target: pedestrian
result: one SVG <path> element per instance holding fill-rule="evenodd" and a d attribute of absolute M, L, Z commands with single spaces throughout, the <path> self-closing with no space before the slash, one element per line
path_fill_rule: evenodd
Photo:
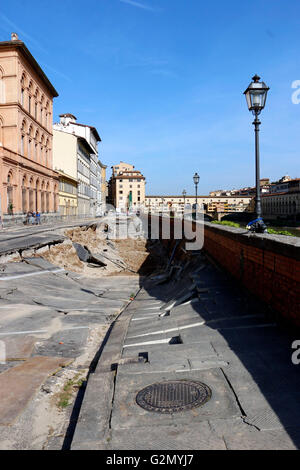
<path fill-rule="evenodd" d="M 31 222 L 32 214 L 29 210 L 27 213 L 26 221 L 28 226 L 32 221 Z"/>
<path fill-rule="evenodd" d="M 40 225 L 41 221 L 41 219 L 39 211 L 37 211 L 36 214 L 36 225 Z"/>
<path fill-rule="evenodd" d="M 36 215 L 35 212 L 32 212 L 31 224 L 34 225 L 35 223 L 35 219 Z"/>

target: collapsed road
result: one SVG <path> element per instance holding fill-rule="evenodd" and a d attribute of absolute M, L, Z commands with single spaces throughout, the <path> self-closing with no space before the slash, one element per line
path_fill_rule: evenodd
<path fill-rule="evenodd" d="M 40 231 L 39 227 L 29 228 L 27 238 L 14 231 L 3 233 L 0 243 L 0 449 L 30 449 L 61 448 L 68 428 L 73 406 L 78 390 L 82 393 L 88 376 L 93 369 L 99 349 L 111 324 L 139 291 L 141 276 L 137 274 L 148 255 L 143 242 L 135 234 L 125 249 L 127 259 L 131 249 L 131 257 L 125 262 L 122 258 L 123 244 L 108 240 L 100 220 L 83 224 Z M 79 258 L 76 249 L 90 255 L 84 260 Z"/>
<path fill-rule="evenodd" d="M 3 449 L 269 449 L 297 449 L 300 443 L 299 420 L 300 416 L 299 373 L 291 361 L 291 344 L 294 337 L 289 330 L 276 322 L 272 311 L 245 291 L 223 272 L 202 251 L 186 253 L 180 244 L 164 247 L 157 241 L 146 240 L 133 224 L 129 239 L 107 240 L 107 230 L 102 222 L 70 227 L 59 234 L 60 240 L 53 240 L 53 233 L 43 235 L 42 247 L 33 242 L 30 246 L 3 254 L 0 275 L 0 340 L 5 344 L 6 360 L 0 367 L 0 442 Z M 128 223 L 125 217 L 116 224 Z M 110 231 L 117 229 L 110 222 Z"/>
<path fill-rule="evenodd" d="M 273 314 L 268 308 L 237 285 L 202 252 L 175 260 L 170 267 L 146 280 L 136 297 L 115 323 L 96 368 L 88 384 L 72 443 L 72 449 L 140 450 L 145 449 L 155 450 L 262 449 L 298 449 L 300 444 L 300 420 L 299 372 L 291 360 L 291 345 L 294 337 L 291 331 L 276 324 Z"/>

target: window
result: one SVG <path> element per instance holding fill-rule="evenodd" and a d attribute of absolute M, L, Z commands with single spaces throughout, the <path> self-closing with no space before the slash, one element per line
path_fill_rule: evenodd
<path fill-rule="evenodd" d="M 24 135 L 21 135 L 21 155 L 24 155 Z"/>
<path fill-rule="evenodd" d="M 24 88 L 22 88 L 21 91 L 21 104 L 23 107 L 24 103 Z"/>
<path fill-rule="evenodd" d="M 37 119 L 37 103 L 35 103 L 35 119 Z"/>
<path fill-rule="evenodd" d="M 123 194 L 123 191 L 121 190 L 120 189 L 119 194 Z"/>
<path fill-rule="evenodd" d="M 28 109 L 30 115 L 31 113 L 31 96 L 29 96 L 28 101 Z"/>

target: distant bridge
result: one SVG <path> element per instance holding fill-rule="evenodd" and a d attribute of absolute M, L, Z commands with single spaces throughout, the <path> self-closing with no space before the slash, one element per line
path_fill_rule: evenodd
<path fill-rule="evenodd" d="M 206 216 L 210 218 L 211 220 L 215 220 L 220 221 L 227 217 L 229 221 L 230 220 L 242 221 L 249 222 L 249 221 L 254 219 L 255 217 L 255 213 L 253 212 L 243 211 L 245 212 L 237 211 L 233 212 L 225 211 L 219 211 L 217 210 L 213 212 L 211 211 L 206 211 L 204 212 Z"/>

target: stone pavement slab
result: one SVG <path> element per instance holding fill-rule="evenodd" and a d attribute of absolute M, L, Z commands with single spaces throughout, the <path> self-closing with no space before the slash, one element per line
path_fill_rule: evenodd
<path fill-rule="evenodd" d="M 298 450 L 300 446 L 300 430 L 289 430 L 289 433 L 281 429 L 279 430 L 264 431 L 252 430 L 245 430 L 235 433 L 231 433 L 225 432 L 224 437 L 224 441 L 227 449 L 232 450 Z"/>
<path fill-rule="evenodd" d="M 61 330 L 53 335 L 48 339 L 42 342 L 38 342 L 36 346 L 34 355 L 37 356 L 70 357 L 74 358 L 79 356 L 83 353 L 89 333 L 89 327 L 79 329 L 73 329 Z"/>
<path fill-rule="evenodd" d="M 44 234 L 30 235 L 23 237 L 14 237 L 10 239 L 1 240 L 0 247 L 0 255 L 3 255 L 18 251 L 21 251 L 35 248 L 39 248 L 46 245 L 50 244 L 61 243 L 67 238 L 63 235 L 52 233 L 42 233 Z"/>
<path fill-rule="evenodd" d="M 34 349 L 34 345 L 37 340 L 35 337 L 29 335 L 23 336 L 10 336 L 6 337 L 4 336 L 0 336 L 1 341 L 3 341 L 5 345 L 6 360 L 10 361 L 24 359 L 30 357 Z"/>
<path fill-rule="evenodd" d="M 211 428 L 207 421 L 203 421 L 197 425 L 181 425 L 173 424 L 168 426 L 150 427 L 140 427 L 137 429 L 130 429 L 130 431 L 122 429 L 112 430 L 111 434 L 106 439 L 106 448 L 110 450 L 198 450 L 226 450 L 226 446 L 222 437 L 217 435 Z"/>
<path fill-rule="evenodd" d="M 25 360 L 25 362 L 0 374 L 0 425 L 10 425 L 22 411 L 28 402 L 37 391 L 41 385 L 49 375 L 54 373 L 60 368 L 65 366 L 71 362 L 72 359 L 52 357 L 36 357 Z"/>
<path fill-rule="evenodd" d="M 212 418 L 226 418 L 240 415 L 240 410 L 236 402 L 234 395 L 230 389 L 220 369 L 211 369 L 213 370 L 194 372 L 195 371 L 181 373 L 169 372 L 149 374 L 145 373 L 137 374 L 117 375 L 111 423 L 112 429 L 116 429 L 146 426 L 155 426 L 176 424 L 178 425 L 189 424 L 193 425 Z M 185 411 L 168 415 L 147 411 L 140 407 L 136 402 L 136 396 L 139 391 L 145 387 L 154 383 L 170 380 L 183 380 L 188 379 L 202 382 L 209 386 L 212 392 L 212 396 L 210 400 L 202 406 Z"/>

